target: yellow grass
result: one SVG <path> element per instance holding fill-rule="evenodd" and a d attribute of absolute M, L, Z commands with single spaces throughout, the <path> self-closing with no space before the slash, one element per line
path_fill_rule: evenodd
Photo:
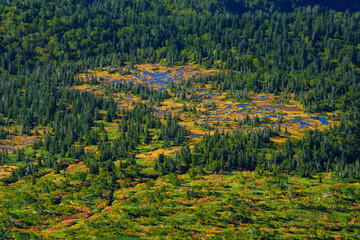
<path fill-rule="evenodd" d="M 10 132 L 10 136 L 8 134 L 6 139 L 1 139 L 0 142 L 0 148 L 6 148 L 17 149 L 15 150 L 21 149 L 26 146 L 29 146 L 34 142 L 35 138 L 39 137 L 44 134 L 45 130 L 43 129 L 39 129 L 37 130 L 39 135 L 35 135 L 35 130 L 30 130 L 31 134 L 33 134 L 32 136 L 22 135 L 15 135 L 15 127 L 13 126 L 8 129 L 7 127 L 6 130 Z"/>
<path fill-rule="evenodd" d="M 92 79 L 86 79 L 86 76 L 95 76 L 98 78 L 103 78 L 107 77 L 111 80 L 104 82 L 112 82 L 115 80 L 124 79 L 125 81 L 130 80 L 135 80 L 138 84 L 142 81 L 132 76 L 132 74 L 141 71 L 146 71 L 154 73 L 159 72 L 174 71 L 181 67 L 178 67 L 168 67 L 162 66 L 158 64 L 137 64 L 133 66 L 139 70 L 130 70 L 131 74 L 128 75 L 122 75 L 117 72 L 111 74 L 107 71 L 111 70 L 108 68 L 104 68 L 100 71 L 88 70 L 87 73 L 82 73 L 78 75 L 80 79 L 83 79 L 85 83 Z M 196 73 L 201 74 L 210 74 L 218 71 L 214 70 L 196 69 L 196 66 L 192 64 L 187 64 L 183 66 L 185 70 L 181 71 L 184 73 L 184 79 L 191 77 Z M 174 72 L 169 75 L 170 77 L 176 73 Z M 155 68 L 159 68 L 158 69 L 154 71 Z M 194 69 L 190 71 L 189 68 Z M 120 69 L 115 69 L 118 70 Z"/>
<path fill-rule="evenodd" d="M 11 175 L 11 172 L 13 168 L 14 170 L 18 168 L 16 166 L 4 165 L 0 167 L 0 178 L 6 177 Z"/>
<path fill-rule="evenodd" d="M 137 153 L 136 158 L 157 159 L 155 158 L 158 158 L 159 154 L 169 155 L 177 150 L 180 150 L 181 148 L 180 146 L 177 146 L 166 149 L 159 149 L 152 151 L 150 151 L 145 154 L 144 153 L 138 154 Z"/>

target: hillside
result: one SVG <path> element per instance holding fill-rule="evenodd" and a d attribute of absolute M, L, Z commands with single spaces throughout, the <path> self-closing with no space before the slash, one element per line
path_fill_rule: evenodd
<path fill-rule="evenodd" d="M 360 14 L 358 1 L 275 1 L 255 0 L 249 1 L 151 0 L 50 0 L 1 0 L 0 8 L 0 239 L 7 239 L 304 239 L 354 239 L 359 237 L 360 177 Z"/>

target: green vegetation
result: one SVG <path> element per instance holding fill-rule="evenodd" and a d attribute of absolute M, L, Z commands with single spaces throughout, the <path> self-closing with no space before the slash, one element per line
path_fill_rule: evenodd
<path fill-rule="evenodd" d="M 204 1 L 198 0 L 171 1 L 167 0 L 48 0 L 0 0 L 0 239 L 164 239 L 359 239 L 360 175 L 360 14 L 358 1 L 315 1 L 215 0 Z M 325 125 L 318 128 L 313 122 Z"/>

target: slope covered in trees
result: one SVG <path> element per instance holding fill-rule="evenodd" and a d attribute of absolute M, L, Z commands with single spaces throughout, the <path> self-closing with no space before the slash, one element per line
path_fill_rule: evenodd
<path fill-rule="evenodd" d="M 0 238 L 21 239 L 88 237 L 114 237 L 118 236 L 192 238 L 275 238 L 280 237 L 303 238 L 313 237 L 358 238 L 359 217 L 353 212 L 359 209 L 359 176 L 360 36 L 360 17 L 358 1 L 276 1 L 254 0 L 249 1 L 187 0 L 181 1 L 159 0 L 50 0 L 0 0 L 0 141 L 28 136 L 33 140 L 31 146 L 17 149 L 2 149 L 0 159 L 3 169 L 10 169 L 0 180 Z M 173 100 L 184 104 L 183 111 L 195 115 L 202 95 L 198 86 L 203 86 L 235 102 L 247 103 L 254 95 L 273 94 L 279 102 L 297 101 L 307 113 L 316 114 L 327 113 L 340 122 L 325 129 L 310 129 L 302 131 L 297 138 L 289 138 L 281 145 L 272 139 L 287 136 L 286 130 L 276 127 L 258 129 L 253 127 L 260 122 L 249 117 L 237 121 L 239 129 L 233 132 L 212 131 L 209 124 L 198 125 L 199 130 L 212 132 L 198 141 L 190 141 L 188 131 L 179 116 L 168 114 L 161 116 L 155 112 L 164 102 Z M 78 76 L 105 70 L 123 76 L 131 74 L 129 66 L 139 63 L 159 64 L 164 67 L 181 66 L 190 63 L 198 68 L 213 69 L 217 73 L 170 83 L 166 90 L 155 90 L 144 84 L 129 85 L 123 82 L 108 86 L 94 77 L 85 83 Z M 132 94 L 138 101 L 120 110 L 115 94 Z M 217 108 L 214 101 L 204 105 L 205 113 Z M 92 85 L 89 91 L 81 90 L 86 83 Z M 101 94 L 94 93 L 97 87 Z"/>

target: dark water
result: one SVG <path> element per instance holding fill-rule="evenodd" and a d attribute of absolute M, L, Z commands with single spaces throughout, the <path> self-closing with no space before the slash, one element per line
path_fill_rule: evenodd
<path fill-rule="evenodd" d="M 277 119 L 281 117 L 278 115 L 267 115 L 267 117 L 272 118 L 277 118 Z"/>
<path fill-rule="evenodd" d="M 317 118 L 318 117 L 311 117 L 311 119 L 317 120 L 321 122 L 322 125 L 330 125 L 330 123 L 326 120 L 325 116 L 327 115 L 321 115 Z"/>
<path fill-rule="evenodd" d="M 200 97 L 210 98 L 218 96 L 220 96 L 220 94 L 201 94 Z"/>
<path fill-rule="evenodd" d="M 130 66 L 128 67 L 127 68 L 127 69 L 132 70 L 139 70 L 137 68 Z"/>
<path fill-rule="evenodd" d="M 272 100 L 272 98 L 268 98 L 265 96 L 261 96 L 260 99 L 264 101 L 268 101 Z"/>
<path fill-rule="evenodd" d="M 312 125 L 306 122 L 305 122 L 303 118 L 299 116 L 298 116 L 294 117 L 295 118 L 288 120 L 291 122 L 297 122 L 301 124 L 301 127 L 308 126 L 312 126 Z"/>
<path fill-rule="evenodd" d="M 251 108 L 243 108 L 245 109 L 241 109 L 236 113 L 241 113 L 245 111 L 254 110 Z"/>
<path fill-rule="evenodd" d="M 194 138 L 200 138 L 204 135 L 200 134 L 191 134 L 193 135 L 189 135 L 189 137 Z"/>

